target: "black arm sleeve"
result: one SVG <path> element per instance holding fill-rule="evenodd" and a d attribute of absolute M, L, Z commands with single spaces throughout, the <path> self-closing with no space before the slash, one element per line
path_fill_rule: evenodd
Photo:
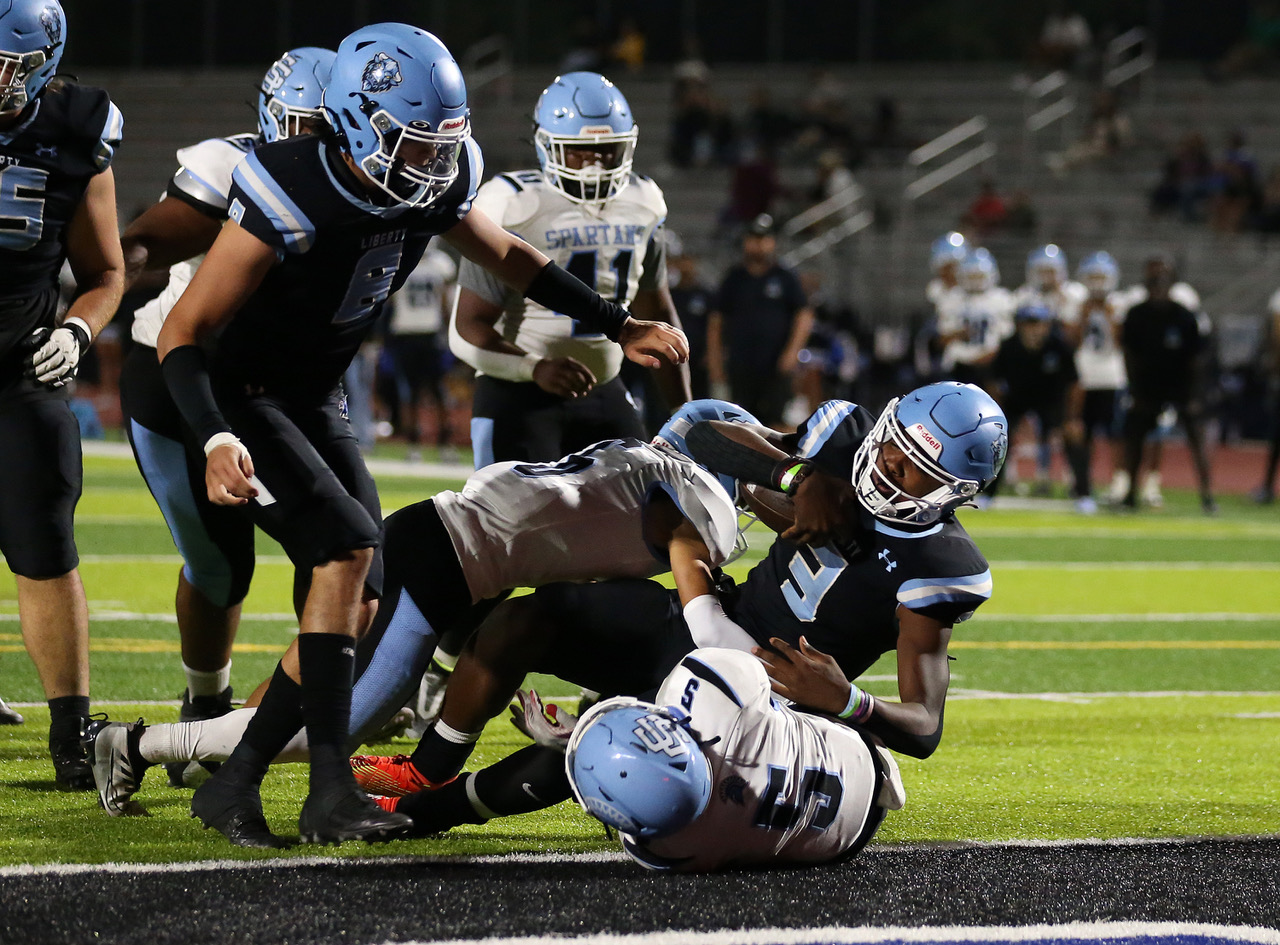
<path fill-rule="evenodd" d="M 604 298 L 554 262 L 549 262 L 538 274 L 525 292 L 525 297 L 552 311 L 566 315 L 578 320 L 588 329 L 603 332 L 610 340 L 617 341 L 623 326 L 630 316 L 625 308 Z"/>
<path fill-rule="evenodd" d="M 170 351 L 161 364 L 163 377 L 173 399 L 187 423 L 195 433 L 201 446 L 217 433 L 230 431 L 230 427 L 220 411 L 213 395 L 204 352 L 198 345 L 182 345 Z"/>
<path fill-rule="evenodd" d="M 782 475 L 798 463 L 808 463 L 793 456 L 777 460 L 720 432 L 712 421 L 704 420 L 694 424 L 685 435 L 685 442 L 693 459 L 715 472 L 727 474 L 739 480 L 781 491 Z"/>
<path fill-rule="evenodd" d="M 859 726 L 862 730 L 879 738 L 887 748 L 898 753 L 921 759 L 929 757 L 940 743 L 943 727 L 944 709 L 939 715 L 937 728 L 928 735 L 917 735 L 906 732 L 891 724 L 875 713 L 864 723 Z"/>

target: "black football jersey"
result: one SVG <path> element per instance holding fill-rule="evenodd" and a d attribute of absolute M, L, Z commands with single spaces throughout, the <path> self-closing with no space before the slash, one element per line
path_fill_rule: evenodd
<path fill-rule="evenodd" d="M 257 148 L 238 164 L 233 174 L 228 217 L 276 251 L 280 262 L 269 272 L 220 337 L 212 371 L 218 384 L 245 385 L 291 399 L 312 400 L 326 396 L 335 388 L 362 341 L 377 320 L 388 296 L 402 285 L 418 263 L 431 237 L 449 230 L 468 213 L 483 171 L 480 149 L 470 138 L 460 156 L 457 180 L 429 207 L 382 206 L 369 200 L 329 139 L 299 136 Z"/>
<path fill-rule="evenodd" d="M 732 607 L 734 618 L 762 645 L 775 635 L 796 647 L 802 634 L 816 648 L 833 656 L 850 678 L 858 677 L 884 653 L 897 647 L 896 609 L 900 605 L 949 624 L 965 619 L 991 594 L 990 566 L 954 516 L 925 528 L 896 527 L 865 513 L 855 547 L 797 545 L 777 538 L 764 560 L 751 571 Z M 809 457 L 826 472 L 851 478 L 854 454 L 876 420 L 866 409 L 845 401 L 827 401 L 800 427 L 798 455 Z"/>
<path fill-rule="evenodd" d="M 37 327 L 52 327 L 56 308 L 56 285 L 66 254 L 66 228 L 79 206 L 90 180 L 109 166 L 122 137 L 123 117 L 104 90 L 59 80 L 48 87 L 17 125 L 0 133 L 0 372 L 7 376 L 13 370 L 14 348 Z M 32 298 L 53 298 L 52 304 L 31 305 Z"/>

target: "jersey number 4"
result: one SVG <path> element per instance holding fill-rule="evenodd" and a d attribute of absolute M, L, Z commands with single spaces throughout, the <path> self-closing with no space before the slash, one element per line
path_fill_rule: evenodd
<path fill-rule="evenodd" d="M 788 568 L 789 580 L 782 584 L 781 591 L 793 614 L 801 621 L 812 622 L 823 598 L 840 577 L 848 563 L 838 551 L 828 546 L 801 546 L 793 556 Z"/>
<path fill-rule="evenodd" d="M 598 254 L 596 250 L 573 252 L 565 268 L 568 272 L 592 289 L 597 289 Z M 609 265 L 615 275 L 615 289 L 612 300 L 621 306 L 626 304 L 630 270 L 634 256 L 633 250 L 620 250 Z M 580 331 L 578 322 L 575 318 L 573 335 L 600 334 Z"/>
<path fill-rule="evenodd" d="M 43 215 L 45 200 L 45 183 L 48 172 L 43 169 L 14 165 L 0 168 L 0 248 L 19 251 L 29 250 L 39 242 L 43 232 Z"/>

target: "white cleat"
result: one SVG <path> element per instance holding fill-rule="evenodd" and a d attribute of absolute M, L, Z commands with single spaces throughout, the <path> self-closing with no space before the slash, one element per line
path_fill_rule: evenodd
<path fill-rule="evenodd" d="M 134 798 L 144 773 L 152 764 L 143 759 L 139 750 L 139 741 L 147 726 L 140 719 L 133 723 L 110 722 L 104 718 L 91 720 L 83 740 L 92 769 L 101 805 L 109 816 L 151 816 Z"/>

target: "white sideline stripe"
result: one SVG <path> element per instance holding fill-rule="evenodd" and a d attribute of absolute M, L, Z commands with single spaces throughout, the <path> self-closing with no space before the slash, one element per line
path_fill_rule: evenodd
<path fill-rule="evenodd" d="M 1199 570 L 1222 571 L 1280 571 L 1280 562 L 1189 561 L 1060 561 L 1015 560 L 1011 561 L 990 561 L 992 571 L 1005 570 L 1035 570 L 1042 569 L 1072 571 L 1106 570 L 1135 571 L 1157 570 L 1164 571 L 1194 571 Z"/>
<path fill-rule="evenodd" d="M 979 614 L 984 621 L 1004 620 L 1031 623 L 1122 623 L 1145 622 L 1180 623 L 1228 621 L 1257 622 L 1280 621 L 1280 613 L 1222 612 L 1187 613 L 1107 613 L 1085 614 L 1046 614 L 988 613 L 984 611 Z"/>
<path fill-rule="evenodd" d="M 1280 932 L 1259 927 L 1167 922 L 1123 922 L 1101 921 L 1013 927 L 934 926 L 832 927 L 806 929 L 784 928 L 741 929 L 707 932 L 676 930 L 648 933 L 498 937 L 479 939 L 432 939 L 438 945 L 537 945 L 551 939 L 581 945 L 769 945 L 828 945 L 859 945 L 884 942 L 1035 942 L 1048 940 L 1077 939 L 1104 941 L 1137 937 L 1194 936 L 1268 945 L 1280 944 Z M 427 945 L 427 940 L 397 941 L 399 945 Z"/>
<path fill-rule="evenodd" d="M 173 624 L 177 623 L 176 615 L 172 613 L 149 613 L 113 610 L 105 610 L 99 611 L 90 609 L 90 622 L 129 622 L 136 621 L 159 622 Z M 284 612 L 277 613 L 245 614 L 241 616 L 241 621 L 298 622 L 295 614 Z M 0 622 L 17 622 L 20 616 L 15 613 L 0 613 Z"/>
<path fill-rule="evenodd" d="M 79 556 L 80 563 L 97 564 L 170 564 L 179 565 L 184 563 L 184 559 L 178 554 L 121 554 L 83 554 Z M 290 561 L 286 555 L 260 555 L 255 558 L 256 565 L 290 565 Z"/>
<path fill-rule="evenodd" d="M 503 855 L 449 856 L 334 857 L 330 856 L 285 857 L 263 860 L 210 860 L 159 864 L 149 863 L 88 863 L 0 866 L 0 878 L 14 876 L 75 875 L 87 873 L 154 874 L 189 871 L 284 869 L 342 865 L 396 866 L 401 865 L 487 865 L 580 864 L 630 862 L 630 858 L 620 851 L 570 854 L 542 853 L 516 853 Z M 917 842 L 874 844 L 866 852 L 926 852 L 932 850 L 962 848 L 990 849 L 1011 848 L 1067 848 L 1083 846 L 1145 846 L 1161 844 L 1181 845 L 1234 838 L 1217 836 L 1196 837 L 1042 840 Z M 488 943 L 503 939 L 486 939 Z"/>

